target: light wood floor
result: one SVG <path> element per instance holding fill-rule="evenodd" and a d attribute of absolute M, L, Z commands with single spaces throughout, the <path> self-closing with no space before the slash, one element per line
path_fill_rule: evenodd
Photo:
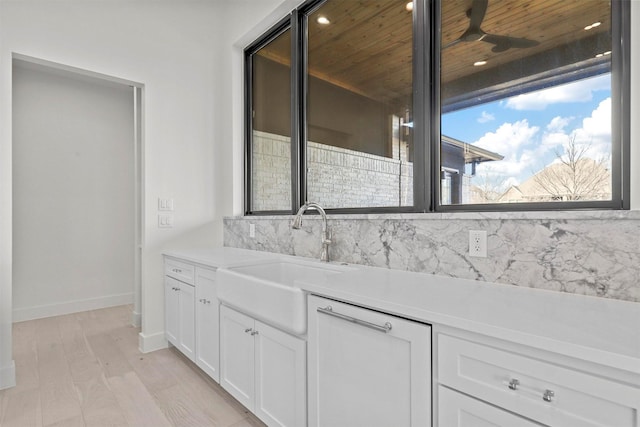
<path fill-rule="evenodd" d="M 53 426 L 147 426 L 152 427 L 177 426 L 255 427 L 264 425 L 193 364 L 172 348 L 145 354 L 138 352 L 138 328 L 130 327 L 131 305 L 17 323 L 13 325 L 13 352 L 17 374 L 17 386 L 0 392 L 0 427 Z"/>

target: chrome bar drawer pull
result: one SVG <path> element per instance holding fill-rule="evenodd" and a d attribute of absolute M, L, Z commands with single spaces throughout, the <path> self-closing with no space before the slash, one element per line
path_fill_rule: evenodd
<path fill-rule="evenodd" d="M 250 333 L 252 330 L 252 328 L 248 328 L 243 332 L 248 333 Z"/>
<path fill-rule="evenodd" d="M 180 269 L 174 268 L 172 271 L 176 273 L 180 273 L 183 271 Z"/>
<path fill-rule="evenodd" d="M 552 390 L 546 389 L 548 390 L 545 390 L 542 397 L 544 401 L 549 402 L 551 402 L 552 401 L 554 396 L 555 396 L 555 392 Z"/>
<path fill-rule="evenodd" d="M 508 384 L 509 389 L 513 390 L 517 390 L 520 383 L 518 379 L 511 379 Z"/>
<path fill-rule="evenodd" d="M 318 312 L 342 319 L 362 326 L 383 332 L 388 333 L 392 328 L 392 324 L 389 322 L 387 322 L 383 325 L 379 325 L 366 321 L 342 314 L 334 312 L 331 306 L 324 307 L 326 308 L 318 307 L 317 310 Z"/>

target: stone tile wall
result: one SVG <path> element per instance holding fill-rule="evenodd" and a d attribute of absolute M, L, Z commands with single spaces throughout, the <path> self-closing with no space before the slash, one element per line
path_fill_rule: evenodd
<path fill-rule="evenodd" d="M 308 192 L 310 199 L 329 207 L 346 207 L 409 206 L 413 204 L 413 164 L 393 159 L 313 142 L 308 142 L 307 152 L 309 185 Z M 291 170 L 290 147 L 290 138 L 263 132 L 255 131 L 253 140 L 254 144 L 253 154 L 254 170 L 252 180 L 254 211 L 282 210 L 290 207 Z"/>
<path fill-rule="evenodd" d="M 640 211 L 594 211 L 585 212 L 406 214 L 396 215 L 333 215 L 328 220 L 334 236 L 330 251 L 332 260 L 365 265 L 421 272 L 557 291 L 640 302 Z M 310 257 L 320 257 L 320 223 L 318 215 L 307 215 L 302 230 L 290 230 L 290 216 L 248 217 L 226 218 L 224 222 L 224 245 L 228 246 Z M 486 230 L 488 234 L 488 258 L 475 258 L 468 255 L 468 230 Z M 256 239 L 250 239 L 248 231 L 250 222 L 256 224 Z"/>

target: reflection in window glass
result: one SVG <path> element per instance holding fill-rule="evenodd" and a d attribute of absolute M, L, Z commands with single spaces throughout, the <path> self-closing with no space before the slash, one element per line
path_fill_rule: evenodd
<path fill-rule="evenodd" d="M 317 202 L 327 208 L 392 207 L 413 205 L 412 77 L 412 8 L 407 5 L 407 0 L 348 1 L 329 0 L 308 16 L 308 96 L 306 157 L 307 161 L 307 200 Z"/>
<path fill-rule="evenodd" d="M 252 82 L 251 94 L 252 110 L 251 163 L 252 211 L 291 210 L 291 69 L 291 39 L 290 30 L 287 30 L 251 56 Z"/>
<path fill-rule="evenodd" d="M 612 200 L 611 164 L 611 8 L 609 0 L 567 0 L 528 2 L 516 0 L 448 0 L 442 2 L 441 101 L 441 200 L 442 205 L 501 203 Z"/>

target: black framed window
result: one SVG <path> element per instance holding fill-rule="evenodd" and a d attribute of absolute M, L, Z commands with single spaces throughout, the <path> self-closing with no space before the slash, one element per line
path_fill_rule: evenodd
<path fill-rule="evenodd" d="M 472 210 L 522 210 L 592 208 L 629 209 L 629 0 L 422 0 L 366 0 L 360 2 L 309 0 L 246 51 L 247 88 L 247 214 L 290 213 L 306 201 L 316 201 L 332 212 L 414 212 Z M 281 149 L 265 146 L 264 140 L 282 141 Z"/>
<path fill-rule="evenodd" d="M 292 39 L 289 21 L 285 20 L 266 38 L 255 44 L 247 58 L 246 63 L 248 79 L 247 84 L 248 104 L 250 108 L 246 115 L 246 128 L 248 144 L 246 159 L 248 173 L 246 182 L 247 194 L 247 203 L 254 211 L 269 212 L 287 211 L 292 209 L 292 168 L 292 160 L 291 69 L 291 49 Z"/>

